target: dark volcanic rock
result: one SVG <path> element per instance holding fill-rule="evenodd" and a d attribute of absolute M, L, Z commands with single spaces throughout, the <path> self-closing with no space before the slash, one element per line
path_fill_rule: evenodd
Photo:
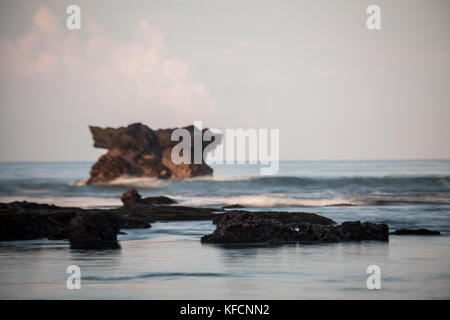
<path fill-rule="evenodd" d="M 64 208 L 51 205 L 25 202 L 15 202 L 7 204 L 0 204 L 0 240 L 24 240 L 44 238 L 53 239 L 67 239 L 69 232 L 69 223 L 76 214 L 76 208 Z"/>
<path fill-rule="evenodd" d="M 394 232 L 393 232 L 389 234 L 398 235 L 440 235 L 440 232 L 427 229 L 411 229 L 413 230 L 405 229 L 399 229 Z"/>
<path fill-rule="evenodd" d="M 119 245 L 117 241 L 117 235 L 120 230 L 120 219 L 116 214 L 104 212 L 100 213 L 96 212 L 85 212 L 81 213 L 78 213 L 76 217 L 70 221 L 70 227 L 69 240 L 72 249 L 108 249 L 119 248 Z"/>
<path fill-rule="evenodd" d="M 153 205 L 154 201 L 149 204 L 141 204 L 143 200 L 136 191 L 128 191 L 123 202 L 129 204 L 117 209 L 91 210 L 76 208 L 67 208 L 23 202 L 17 202 L 6 204 L 0 204 L 0 240 L 19 240 L 43 238 L 56 239 L 69 239 L 72 248 L 98 249 L 118 247 L 117 236 L 120 229 L 135 228 L 149 228 L 152 222 L 161 221 L 213 220 L 217 227 L 213 233 L 202 238 L 202 242 L 221 243 L 237 243 L 254 242 L 281 243 L 311 241 L 375 240 L 388 240 L 388 227 L 384 224 L 361 223 L 357 221 L 353 222 L 345 222 L 339 226 L 332 220 L 317 214 L 288 212 L 260 212 L 232 211 L 224 213 L 217 213 L 217 209 L 209 208 L 197 208 L 174 205 Z"/>
<path fill-rule="evenodd" d="M 134 189 L 129 189 L 122 195 L 121 199 L 124 207 L 146 206 L 161 205 L 165 204 L 169 205 L 177 202 L 169 197 L 161 196 L 142 198 L 140 194 Z"/>
<path fill-rule="evenodd" d="M 288 225 L 275 220 L 258 218 L 256 215 L 248 212 L 233 212 L 232 214 L 228 213 L 224 215 L 217 226 L 216 230 L 212 234 L 203 236 L 201 239 L 202 242 L 217 243 L 240 243 L 263 242 L 278 243 L 291 242 L 295 241 L 296 234 L 295 230 Z"/>
<path fill-rule="evenodd" d="M 141 203 L 142 199 L 141 195 L 134 189 L 129 189 L 122 195 L 121 200 L 123 204 L 123 206 L 128 207 L 134 206 L 140 203 Z"/>
<path fill-rule="evenodd" d="M 40 204 L 31 202 L 23 201 L 14 201 L 16 202 L 6 203 L 0 203 L 0 210 L 10 209 L 13 210 L 18 210 L 23 212 L 26 210 L 48 210 L 52 211 L 54 210 L 71 209 L 68 207 L 61 207 L 53 205 L 45 204 Z"/>
<path fill-rule="evenodd" d="M 255 216 L 260 219 L 272 220 L 276 220 L 285 223 L 295 223 L 306 222 L 321 225 L 333 225 L 337 223 L 332 220 L 316 214 L 311 213 L 293 212 L 260 211 L 258 212 L 250 212 Z M 248 211 L 235 210 L 233 211 L 228 211 L 227 213 L 214 216 L 213 221 L 214 224 L 219 224 L 223 218 L 229 218 L 229 215 L 233 215 L 237 212 L 244 213 Z"/>
<path fill-rule="evenodd" d="M 91 184 L 100 183 L 104 182 L 111 181 L 125 175 L 141 175 L 140 171 L 130 165 L 125 159 L 120 156 L 114 156 L 107 154 L 100 157 L 98 161 L 92 166 L 90 173 L 91 178 L 87 182 L 87 184 Z"/>
<path fill-rule="evenodd" d="M 147 205 L 168 205 L 177 203 L 177 201 L 165 196 L 155 196 L 153 197 L 147 197 L 142 199 L 142 204 Z"/>
<path fill-rule="evenodd" d="M 214 213 L 216 209 L 204 208 L 197 208 L 181 206 L 169 206 L 161 205 L 159 206 L 146 206 L 124 207 L 111 210 L 113 212 L 126 219 L 135 218 L 141 219 L 150 223 L 159 221 L 163 222 L 172 221 L 207 220 L 211 220 L 219 214 Z"/>
<path fill-rule="evenodd" d="M 387 241 L 389 236 L 389 227 L 385 224 L 378 224 L 367 222 L 362 223 L 359 221 L 347 221 L 349 222 L 344 222 L 338 227 L 340 239 L 345 240 L 378 240 Z"/>
<path fill-rule="evenodd" d="M 202 237 L 202 242 L 213 243 L 249 243 L 253 242 L 276 243 L 289 243 L 307 241 L 329 241 L 358 240 L 388 240 L 388 226 L 384 224 L 360 223 L 359 221 L 351 222 L 345 222 L 341 225 L 337 226 L 333 225 L 333 221 L 321 216 L 302 213 L 253 213 L 242 211 L 234 211 L 223 215 L 217 222 L 217 228 L 212 234 Z"/>
<path fill-rule="evenodd" d="M 23 202 L 4 203 L 0 203 L 0 241 L 23 240 L 27 240 L 43 238 L 54 239 L 68 239 L 72 230 L 71 221 L 80 214 L 96 214 L 95 219 L 104 214 L 108 217 L 113 215 L 117 221 L 120 229 L 143 228 L 151 228 L 151 222 L 160 221 L 208 220 L 210 220 L 215 216 L 214 209 L 177 206 L 153 205 L 155 203 L 171 202 L 171 198 L 161 197 L 155 197 L 151 200 L 152 205 L 141 205 L 111 209 L 103 209 L 91 210 L 78 208 L 60 207 L 52 205 Z M 101 224 L 97 224 L 96 220 L 93 220 L 95 227 L 101 231 Z M 109 228 L 107 223 L 104 227 Z"/>
<path fill-rule="evenodd" d="M 134 229 L 141 228 L 139 229 L 150 228 L 151 224 L 145 219 L 144 218 L 132 217 L 127 216 L 123 217 L 121 215 L 120 220 L 120 229 Z"/>
<path fill-rule="evenodd" d="M 127 127 L 113 128 L 109 128 L 89 127 L 93 136 L 95 147 L 108 149 L 107 154 L 103 155 L 91 169 L 90 178 L 86 184 L 95 184 L 107 182 L 122 176 L 154 177 L 162 179 L 182 179 L 196 176 L 211 175 L 213 171 L 206 163 L 196 164 L 174 164 L 171 159 L 171 152 L 173 147 L 178 144 L 178 141 L 171 141 L 171 135 L 174 129 L 162 129 L 155 131 L 140 123 L 136 123 Z M 199 132 L 199 130 L 193 126 L 183 128 L 189 131 L 191 135 L 192 157 L 194 156 L 193 147 L 194 132 Z M 203 142 L 203 149 L 215 140 Z"/>

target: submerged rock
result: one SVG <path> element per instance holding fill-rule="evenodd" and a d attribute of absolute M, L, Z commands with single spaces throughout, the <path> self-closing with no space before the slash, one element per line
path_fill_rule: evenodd
<path fill-rule="evenodd" d="M 107 149 L 109 151 L 97 161 L 92 168 L 90 174 L 90 178 L 87 182 L 88 185 L 108 182 L 122 176 L 153 177 L 161 179 L 183 179 L 198 176 L 212 175 L 213 170 L 206 163 L 196 164 L 176 164 L 172 162 L 171 157 L 172 148 L 179 143 L 176 141 L 171 141 L 171 134 L 176 129 L 161 129 L 155 131 L 140 123 L 136 123 L 127 127 L 111 128 L 90 127 L 91 132 L 94 140 L 94 147 Z M 192 157 L 194 156 L 193 147 L 194 132 L 199 130 L 193 126 L 183 128 L 189 131 L 191 135 Z M 204 141 L 202 147 L 203 149 L 214 141 L 215 137 L 210 141 Z"/>
<path fill-rule="evenodd" d="M 234 211 L 229 213 L 223 214 L 221 218 L 217 219 L 217 228 L 213 233 L 202 237 L 200 241 L 208 243 L 253 243 L 257 242 L 268 243 L 289 243 L 309 241 L 330 241 L 334 242 L 338 241 L 355 240 L 380 240 L 387 241 L 389 235 L 388 230 L 388 226 L 385 224 L 362 223 L 358 221 L 346 222 L 336 227 L 332 220 L 316 215 L 304 213 L 276 213 L 270 212 L 258 213 L 254 213 L 242 211 Z"/>
<path fill-rule="evenodd" d="M 398 235 L 440 235 L 440 232 L 422 228 L 423 229 L 399 229 L 394 232 L 393 232 L 389 234 Z"/>
<path fill-rule="evenodd" d="M 71 248 L 76 249 L 111 249 L 120 248 L 117 239 L 117 235 L 120 230 L 120 219 L 117 215 L 110 213 L 87 212 L 85 213 L 78 213 L 76 217 L 70 221 L 70 226 L 69 239 Z"/>

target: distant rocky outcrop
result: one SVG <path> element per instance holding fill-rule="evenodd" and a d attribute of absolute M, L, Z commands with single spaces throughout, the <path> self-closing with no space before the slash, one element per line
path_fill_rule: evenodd
<path fill-rule="evenodd" d="M 143 124 L 135 123 L 127 127 L 113 128 L 103 128 L 90 126 L 90 130 L 92 134 L 94 142 L 94 147 L 107 149 L 109 151 L 105 155 L 101 156 L 91 169 L 90 178 L 87 182 L 89 185 L 108 182 L 123 176 L 152 177 L 163 179 L 183 179 L 198 176 L 205 176 L 212 175 L 213 171 L 206 163 L 196 164 L 192 160 L 190 164 L 176 164 L 172 162 L 171 157 L 172 148 L 180 142 L 171 140 L 172 132 L 177 128 L 153 130 Z M 192 158 L 194 154 L 194 132 L 199 129 L 193 126 L 183 128 L 189 131 L 191 135 Z M 208 145 L 213 142 L 215 138 L 210 141 L 203 141 L 202 145 L 203 150 Z"/>
<path fill-rule="evenodd" d="M 234 211 L 222 215 L 216 220 L 217 224 L 216 230 L 211 234 L 201 237 L 202 242 L 213 243 L 288 243 L 318 241 L 331 242 L 357 240 L 378 240 L 387 241 L 389 236 L 388 226 L 386 224 L 362 223 L 358 221 L 345 222 L 337 226 L 333 225 L 333 221 L 321 216 L 304 213 L 255 213 L 243 211 Z"/>

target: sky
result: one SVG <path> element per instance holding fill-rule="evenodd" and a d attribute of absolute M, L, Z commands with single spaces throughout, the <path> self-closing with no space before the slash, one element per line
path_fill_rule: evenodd
<path fill-rule="evenodd" d="M 0 161 L 93 161 L 106 151 L 94 148 L 88 125 L 119 127 L 140 121 L 153 129 L 185 126 L 201 120 L 206 127 L 221 129 L 280 129 L 280 159 L 285 160 L 329 160 L 450 158 L 450 1 L 351 0 L 277 1 L 255 0 L 126 0 L 72 0 L 68 1 L 2 0 L 0 4 Z M 67 8 L 72 3 L 81 8 L 81 30 L 66 29 Z M 373 3 L 381 8 L 381 30 L 368 30 L 366 8 Z"/>

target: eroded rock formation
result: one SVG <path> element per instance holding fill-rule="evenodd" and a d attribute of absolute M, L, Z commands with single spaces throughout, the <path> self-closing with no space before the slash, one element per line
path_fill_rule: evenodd
<path fill-rule="evenodd" d="M 94 147 L 107 149 L 109 151 L 105 155 L 101 156 L 91 169 L 90 178 L 86 184 L 96 184 L 111 181 L 122 176 L 153 177 L 163 179 L 183 179 L 198 176 L 203 176 L 212 175 L 213 171 L 206 163 L 196 164 L 192 160 L 190 164 L 176 164 L 172 162 L 171 157 L 172 148 L 180 142 L 171 140 L 172 132 L 176 129 L 160 129 L 155 131 L 140 123 L 136 123 L 127 127 L 113 128 L 103 128 L 90 126 L 90 130 L 92 134 L 94 142 Z M 192 158 L 194 154 L 193 146 L 194 134 L 195 130 L 199 133 L 199 129 L 193 126 L 183 128 L 189 131 L 191 135 Z M 208 145 L 214 141 L 214 137 L 212 141 L 202 142 L 202 151 Z"/>

